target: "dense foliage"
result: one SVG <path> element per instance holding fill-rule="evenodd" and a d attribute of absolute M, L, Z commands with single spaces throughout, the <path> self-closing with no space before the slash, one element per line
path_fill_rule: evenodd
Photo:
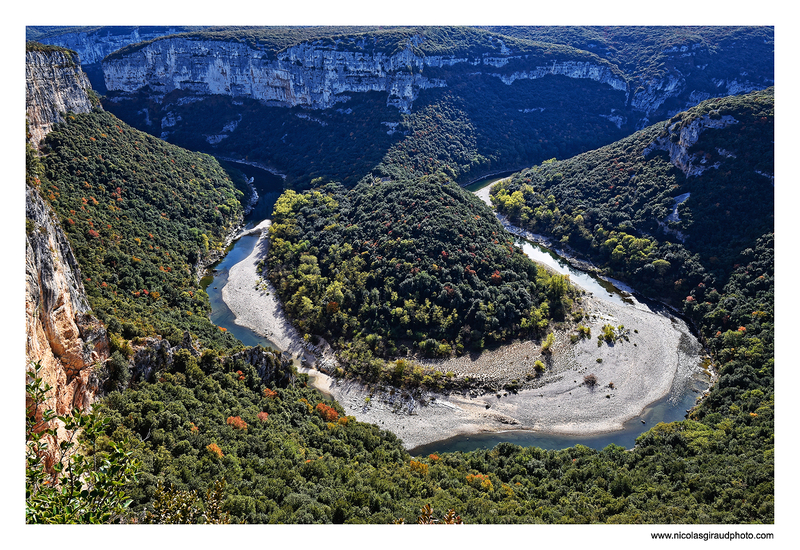
<path fill-rule="evenodd" d="M 564 161 L 552 161 L 513 176 L 494 190 L 495 205 L 516 223 L 559 239 L 616 275 L 633 282 L 635 287 L 661 297 L 672 297 L 697 324 L 712 353 L 719 378 L 712 392 L 686 421 L 652 429 L 639 438 L 635 452 L 647 452 L 645 442 L 657 449 L 687 448 L 711 463 L 725 464 L 731 453 L 740 453 L 742 471 L 770 477 L 774 469 L 774 250 L 773 239 L 774 186 L 772 182 L 774 101 L 772 89 L 743 96 L 711 100 L 605 148 Z M 671 163 L 666 152 L 643 152 L 659 137 L 677 143 L 680 129 L 703 117 L 719 120 L 727 115 L 737 122 L 724 127 L 704 130 L 687 154 L 706 171 L 688 177 Z M 770 506 L 759 511 L 771 517 L 773 482 L 763 482 L 761 499 Z M 677 209 L 680 220 L 662 223 L 676 206 L 675 196 L 691 194 Z M 701 491 L 710 494 L 733 482 L 720 479 Z M 732 451 L 729 446 L 747 440 L 747 451 Z M 744 487 L 741 477 L 724 465 L 737 486 Z"/>
<path fill-rule="evenodd" d="M 771 437 L 773 425 L 771 400 L 751 392 L 734 412 L 727 407 L 703 422 L 693 421 L 657 425 L 639 438 L 633 451 L 612 445 L 600 451 L 579 446 L 554 452 L 502 443 L 494 449 L 411 457 L 392 434 L 343 415 L 337 404 L 326 401 L 299 376 L 294 383 L 284 373 L 272 381 L 261 381 L 246 363 L 222 362 L 208 354 L 198 360 L 185 353 L 179 369 L 159 374 L 159 381 L 109 396 L 101 407 L 109 422 L 109 441 L 126 437 L 139 442 L 130 450 L 142 464 L 137 483 L 129 487 L 134 517 L 144 517 L 163 506 L 161 494 L 166 490 L 200 496 L 224 480 L 226 492 L 219 511 L 229 514 L 231 522 L 298 523 L 387 523 L 414 518 L 428 504 L 437 515 L 453 509 L 466 523 L 742 523 L 774 521 L 772 452 L 763 448 L 763 440 Z M 191 500 L 200 511 L 206 507 L 198 496 Z"/>
<path fill-rule="evenodd" d="M 710 100 L 608 146 L 562 161 L 551 161 L 518 173 L 493 189 L 493 204 L 516 225 L 549 235 L 591 259 L 614 275 L 633 282 L 637 289 L 657 296 L 681 299 L 698 284 L 724 284 L 741 250 L 754 246 L 757 237 L 772 231 L 774 218 L 773 151 L 774 98 L 772 89 L 745 95 Z M 687 176 L 672 164 L 668 153 L 651 145 L 659 139 L 677 144 L 680 130 L 694 121 L 709 117 L 720 119 L 728 115 L 738 122 L 722 128 L 707 128 L 687 153 L 704 171 L 699 175 Z M 677 206 L 678 221 L 667 219 Z M 691 194 L 678 205 L 675 197 Z"/>
<path fill-rule="evenodd" d="M 209 40 L 242 43 L 263 52 L 271 59 L 275 59 L 278 53 L 287 48 L 309 41 L 326 48 L 361 52 L 370 54 L 377 53 L 390 56 L 404 50 L 409 50 L 416 55 L 441 56 L 460 56 L 476 59 L 486 52 L 500 53 L 509 47 L 522 54 L 539 53 L 543 51 L 563 57 L 574 55 L 593 57 L 590 53 L 575 51 L 572 47 L 554 44 L 542 45 L 528 40 L 496 35 L 488 31 L 467 27 L 391 27 L 349 26 L 299 27 L 295 26 L 263 27 L 229 27 L 213 27 L 172 35 L 193 40 Z M 107 59 L 121 58 L 139 50 L 153 42 L 167 37 L 160 38 L 127 46 L 109 55 Z"/>
<path fill-rule="evenodd" d="M 519 172 L 494 192 L 495 204 L 516 223 L 551 237 L 650 295 L 671 298 L 695 321 L 712 354 L 719 381 L 686 421 L 658 425 L 638 437 L 635 449 L 577 447 L 555 451 L 501 444 L 490 450 L 411 457 L 393 434 L 356 421 L 307 385 L 277 354 L 270 353 L 270 377 L 239 357 L 207 350 L 199 357 L 177 350 L 169 369 L 110 394 L 97 406 L 107 423 L 92 443 L 96 458 L 132 456 L 142 467 L 124 489 L 133 500 L 126 521 L 158 522 L 390 523 L 404 519 L 459 516 L 467 523 L 769 523 L 774 521 L 774 262 L 772 160 L 773 95 L 771 90 L 743 97 L 713 100 L 601 149 Z M 537 334 L 571 307 L 568 286 L 529 263 L 482 204 L 450 182 L 530 160 L 571 154 L 606 142 L 615 130 L 583 116 L 589 96 L 613 109 L 614 94 L 600 89 L 575 91 L 557 78 L 508 86 L 452 71 L 455 92 L 423 91 L 424 108 L 391 119 L 381 98 L 365 96 L 313 117 L 338 123 L 324 126 L 300 110 L 259 111 L 254 104 L 214 98 L 215 115 L 190 102 L 174 135 L 200 149 L 203 132 L 192 122 L 207 116 L 216 132 L 244 113 L 230 142 L 241 148 L 249 131 L 263 134 L 247 147 L 251 158 L 277 162 L 283 153 L 292 184 L 302 187 L 340 180 L 304 193 L 287 191 L 275 206 L 269 268 L 287 310 L 303 332 L 324 335 L 340 347 L 345 364 L 365 376 L 377 374 L 404 384 L 411 363 L 375 360 L 405 351 L 440 356 L 483 347 L 522 334 Z M 117 349 L 106 367 L 125 374 L 127 366 L 119 339 L 157 332 L 175 341 L 188 329 L 207 347 L 232 348 L 239 344 L 207 321 L 208 299 L 196 283 L 194 265 L 207 259 L 241 211 L 234 185 L 210 157 L 185 151 L 136 131 L 106 113 L 71 116 L 51 134 L 41 160 L 28 148 L 28 178 L 54 206 L 74 247 L 95 314 L 106 321 Z M 595 41 L 613 62 L 660 72 L 677 62 L 664 48 L 699 43 L 711 53 L 729 31 L 664 29 L 648 38 L 633 28 L 561 34 L 568 45 L 589 48 Z M 648 146 L 661 139 L 676 144 L 678 131 L 698 118 L 732 116 L 738 123 L 704 132 L 688 153 L 708 169 L 689 178 L 671 164 L 667 153 Z M 460 41 L 476 33 L 447 28 L 420 42 L 405 30 L 373 34 L 374 46 L 352 36 L 352 47 L 419 48 L 442 53 L 466 51 Z M 274 52 L 304 37 L 303 30 L 290 29 L 272 43 L 255 34 L 246 40 Z M 46 477 L 41 469 L 28 479 L 28 503 L 41 503 L 34 494 Z M 752 28 L 730 36 L 767 44 L 769 36 Z M 482 47 L 499 47 L 494 34 L 484 33 Z M 548 116 L 561 107 L 573 126 Z M 666 219 L 684 193 L 677 222 Z M 548 108 L 523 113 L 535 98 Z M 387 135 L 384 121 L 398 122 L 398 133 Z M 636 39 L 645 47 L 641 57 L 631 56 Z M 347 128 L 355 119 L 364 125 L 360 130 Z M 76 504 L 83 494 L 65 493 Z"/>
<path fill-rule="evenodd" d="M 612 121 L 597 115 L 598 111 L 610 112 L 623 105 L 624 94 L 595 83 L 584 83 L 578 90 L 568 77 L 516 81 L 509 85 L 496 78 L 486 78 L 474 73 L 448 75 L 451 91 L 427 90 L 420 94 L 419 102 L 425 106 L 403 117 L 398 129 L 406 136 L 392 146 L 371 173 L 374 177 L 390 177 L 398 180 L 438 173 L 461 183 L 475 180 L 483 175 L 556 156 L 567 157 L 598 146 L 625 134 Z"/>
<path fill-rule="evenodd" d="M 107 109 L 141 130 L 156 133 L 158 126 L 152 126 L 167 115 L 181 121 L 162 135 L 169 141 L 193 150 L 204 150 L 279 167 L 286 175 L 286 184 L 295 188 L 306 188 L 321 181 L 337 181 L 352 187 L 379 162 L 387 150 L 402 137 L 402 131 L 390 134 L 388 124 L 402 121 L 396 109 L 387 107 L 385 97 L 376 92 L 357 94 L 335 108 L 310 114 L 303 108 L 269 107 L 251 99 L 235 99 L 225 96 L 211 96 L 199 102 L 181 102 L 180 98 L 187 96 L 186 92 L 177 90 L 168 94 L 168 101 L 162 104 L 148 103 L 147 112 L 143 111 L 141 103 L 137 98 L 104 104 Z M 209 136 L 225 136 L 211 145 Z"/>
<path fill-rule="evenodd" d="M 344 349 L 365 342 L 375 355 L 382 356 L 419 352 L 425 355 L 445 356 L 500 343 L 515 336 L 533 334 L 543 330 L 551 319 L 562 320 L 571 307 L 570 286 L 563 277 L 536 268 L 480 200 L 444 178 L 424 177 L 414 180 L 364 183 L 349 192 L 337 185 L 301 194 L 288 190 L 276 203 L 270 230 L 269 275 L 283 301 L 286 311 L 304 333 L 325 335 Z"/>
<path fill-rule="evenodd" d="M 223 333 L 208 320 L 209 302 L 197 279 L 198 267 L 220 251 L 226 235 L 241 218 L 240 192 L 213 158 L 181 149 L 131 128 L 108 113 L 97 112 L 83 115 L 67 115 L 67 123 L 58 125 L 46 138 L 43 157 L 28 156 L 28 172 L 55 210 L 77 256 L 91 307 L 112 333 L 128 338 L 159 333 L 174 343 L 181 340 L 184 331 L 189 330 L 207 346 L 239 347 L 238 341 Z"/>
<path fill-rule="evenodd" d="M 93 524 L 116 523 L 128 518 L 129 501 L 126 494 L 126 485 L 134 480 L 139 465 L 124 448 L 129 444 L 125 438 L 101 446 L 99 443 L 107 426 L 107 420 L 95 411 L 87 412 L 76 410 L 67 415 L 58 415 L 45 405 L 53 389 L 40 376 L 39 364 L 30 367 L 26 374 L 26 523 L 55 524 Z"/>

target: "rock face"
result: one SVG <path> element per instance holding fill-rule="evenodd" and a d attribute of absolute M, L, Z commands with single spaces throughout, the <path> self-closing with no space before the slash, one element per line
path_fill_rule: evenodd
<path fill-rule="evenodd" d="M 46 134 L 50 131 L 55 123 L 63 122 L 62 114 L 67 112 L 88 113 L 93 109 L 89 96 L 90 85 L 78 62 L 66 53 L 57 51 L 51 52 L 27 51 L 26 56 L 26 110 L 28 123 L 29 141 L 36 148 Z"/>
<path fill-rule="evenodd" d="M 655 140 L 643 151 L 644 157 L 656 150 L 662 150 L 669 153 L 672 164 L 689 176 L 695 176 L 699 175 L 708 168 L 716 168 L 716 165 L 706 165 L 702 155 L 690 155 L 688 151 L 699 139 L 704 130 L 714 128 L 723 128 L 739 122 L 733 117 L 726 115 L 713 118 L 707 114 L 681 126 L 678 121 L 667 128 L 668 134 Z"/>
<path fill-rule="evenodd" d="M 267 104 L 290 106 L 301 105 L 316 109 L 328 108 L 347 98 L 348 93 L 376 91 L 387 93 L 387 104 L 397 107 L 401 112 L 409 112 L 421 89 L 447 86 L 445 79 L 426 76 L 426 69 L 447 67 L 459 64 L 470 64 L 473 70 L 500 78 L 508 85 L 519 78 L 533 79 L 555 74 L 588 79 L 610 85 L 613 89 L 627 91 L 626 81 L 603 62 L 531 62 L 531 69 L 508 74 L 496 71 L 511 61 L 525 60 L 524 56 L 515 55 L 478 57 L 471 60 L 453 55 L 430 56 L 417 54 L 409 47 L 390 55 L 377 51 L 353 51 L 306 43 L 287 48 L 277 54 L 277 59 L 271 59 L 264 53 L 241 43 L 175 37 L 155 41 L 134 52 L 105 59 L 102 66 L 108 91 L 135 92 L 146 87 L 156 94 L 165 94 L 177 89 L 189 91 L 198 95 L 221 94 L 259 100 Z"/>
<path fill-rule="evenodd" d="M 109 357 L 109 343 L 105 329 L 99 321 L 89 314 L 88 302 L 81 280 L 78 265 L 70 245 L 53 212 L 40 196 L 36 189 L 29 187 L 26 192 L 26 365 L 37 362 L 41 365 L 40 374 L 54 390 L 47 405 L 59 414 L 69 413 L 73 408 L 86 408 L 93 400 L 101 385 L 93 368 L 99 366 Z"/>
<path fill-rule="evenodd" d="M 82 64 L 93 64 L 101 62 L 105 56 L 127 45 L 151 40 L 166 35 L 184 31 L 183 27 L 105 27 L 95 31 L 81 31 L 65 33 L 46 39 L 46 43 L 67 48 L 76 52 L 79 56 Z"/>
<path fill-rule="evenodd" d="M 157 373 L 172 370 L 175 364 L 177 351 L 187 350 L 192 357 L 199 359 L 201 355 L 197 348 L 197 344 L 191 340 L 188 331 L 180 344 L 173 346 L 165 339 L 154 337 L 145 338 L 139 345 L 134 346 L 134 354 L 130 362 L 130 369 L 134 380 L 154 381 Z M 217 361 L 231 362 L 242 360 L 255 368 L 258 375 L 263 381 L 275 381 L 281 383 L 286 381 L 290 375 L 291 357 L 287 354 L 281 354 L 258 347 L 250 347 Z"/>
<path fill-rule="evenodd" d="M 409 112 L 421 89 L 448 86 L 442 71 L 429 70 L 460 65 L 470 72 L 498 78 L 508 85 L 519 79 L 532 79 L 555 75 L 598 82 L 625 93 L 625 105 L 638 120 L 639 127 L 649 124 L 649 117 L 672 114 L 710 97 L 744 93 L 772 85 L 770 70 L 756 76 L 745 72 L 720 78 L 722 66 L 697 64 L 696 56 L 709 57 L 704 45 L 683 46 L 665 54 L 672 68 L 657 75 L 628 75 L 609 62 L 589 54 L 573 59 L 533 57 L 505 48 L 462 56 L 417 54 L 412 45 L 390 55 L 367 48 L 349 49 L 345 46 L 307 42 L 286 48 L 273 57 L 244 43 L 194 39 L 177 36 L 156 40 L 130 53 L 113 55 L 102 62 L 105 84 L 109 91 L 132 92 L 148 87 L 156 96 L 180 89 L 199 95 L 219 94 L 256 99 L 272 105 L 303 106 L 318 109 L 328 108 L 345 99 L 349 93 L 376 91 L 387 93 L 387 103 L 405 112 Z M 675 112 L 665 113 L 665 103 L 669 100 Z"/>

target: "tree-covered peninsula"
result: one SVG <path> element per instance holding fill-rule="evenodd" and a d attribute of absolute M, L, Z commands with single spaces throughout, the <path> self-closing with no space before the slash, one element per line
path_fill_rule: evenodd
<path fill-rule="evenodd" d="M 541 335 L 552 321 L 564 321 L 572 309 L 575 292 L 564 276 L 553 274 L 533 264 L 480 200 L 445 178 L 426 176 L 399 182 L 374 180 L 348 191 L 333 183 L 318 190 L 301 193 L 286 191 L 276 204 L 270 233 L 271 243 L 268 260 L 268 276 L 276 287 L 289 315 L 304 334 L 323 336 L 342 350 L 351 370 L 371 378 L 380 374 L 381 362 L 370 359 L 412 355 L 447 357 L 496 345 L 515 338 Z"/>

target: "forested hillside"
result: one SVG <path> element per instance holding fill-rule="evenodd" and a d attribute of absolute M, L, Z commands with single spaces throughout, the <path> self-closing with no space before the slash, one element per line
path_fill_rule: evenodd
<path fill-rule="evenodd" d="M 549 235 L 590 258 L 609 273 L 635 283 L 636 288 L 657 296 L 681 299 L 696 285 L 724 285 L 741 250 L 754 246 L 757 238 L 773 231 L 774 213 L 773 153 L 774 149 L 774 94 L 770 88 L 762 92 L 709 100 L 658 125 L 653 125 L 611 145 L 562 161 L 550 161 L 518 173 L 493 189 L 493 201 L 499 211 L 520 226 Z"/>
<path fill-rule="evenodd" d="M 773 420 L 771 399 L 755 390 L 707 407 L 704 420 L 659 425 L 640 436 L 633 451 L 612 445 L 600 451 L 579 446 L 554 452 L 502 443 L 494 449 L 411 457 L 392 434 L 342 415 L 341 409 L 304 385 L 304 375 L 294 384 L 287 378 L 262 383 L 244 362 L 220 362 L 210 353 L 197 360 L 185 354 L 173 372 L 162 373 L 159 381 L 109 396 L 102 405 L 111 441 L 132 435 L 134 457 L 143 463 L 136 484 L 131 487 L 132 516 L 144 521 L 199 521 L 217 482 L 225 481 L 220 505 L 234 523 L 394 523 L 402 518 L 413 524 L 423 505 L 430 504 L 437 519 L 452 509 L 467 523 L 669 523 L 691 524 L 773 522 L 774 512 Z M 197 510 L 193 516 L 184 513 L 192 506 Z"/>
<path fill-rule="evenodd" d="M 709 396 L 690 416 L 703 424 L 680 423 L 644 434 L 637 443 L 661 433 L 676 433 L 691 426 L 700 427 L 708 434 L 697 440 L 710 458 L 724 451 L 710 442 L 711 428 L 748 432 L 751 444 L 771 463 L 774 446 L 773 416 L 774 406 L 774 214 L 773 151 L 774 99 L 772 89 L 747 95 L 711 100 L 605 148 L 563 161 L 551 161 L 515 175 L 493 189 L 493 202 L 512 222 L 555 238 L 641 290 L 660 297 L 671 297 L 700 326 L 701 336 L 712 351 L 719 379 Z M 674 208 L 679 217 L 667 220 Z"/>
<path fill-rule="evenodd" d="M 198 284 L 199 268 L 220 252 L 227 235 L 241 219 L 243 194 L 213 158 L 176 147 L 130 127 L 109 113 L 95 112 L 83 115 L 69 115 L 67 123 L 58 126 L 47 136 L 41 157 L 28 156 L 29 178 L 38 185 L 57 213 L 76 253 L 92 308 L 111 332 L 126 339 L 158 334 L 176 343 L 181 341 L 185 330 L 189 330 L 207 346 L 229 348 L 241 346 L 237 341 L 210 323 L 208 297 Z"/>

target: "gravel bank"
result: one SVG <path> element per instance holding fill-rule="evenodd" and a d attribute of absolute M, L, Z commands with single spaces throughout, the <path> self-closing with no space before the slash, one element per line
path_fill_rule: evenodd
<path fill-rule="evenodd" d="M 648 405 L 691 382 L 692 375 L 700 371 L 700 347 L 683 322 L 639 304 L 631 308 L 591 298 L 586 303 L 591 313 L 592 338 L 571 343 L 567 334 L 558 334 L 551 356 L 543 355 L 537 342 L 518 342 L 474 356 L 465 356 L 427 364 L 445 372 L 449 369 L 458 375 L 467 375 L 498 387 L 515 378 L 524 381 L 533 368 L 535 359 L 542 359 L 547 365 L 546 373 L 531 380 L 534 387 L 514 393 L 500 389 L 490 393 L 470 392 L 446 395 L 429 392 L 413 395 L 401 390 L 371 388 L 349 381 L 338 381 L 315 371 L 315 385 L 334 397 L 347 411 L 361 421 L 373 423 L 398 435 L 409 448 L 463 434 L 517 430 L 534 430 L 546 433 L 590 435 L 620 430 L 625 422 L 639 416 Z M 598 346 L 596 337 L 606 323 L 625 326 L 628 339 Z M 597 385 L 590 386 L 584 382 L 584 375 L 595 374 Z"/>
<path fill-rule="evenodd" d="M 221 297 L 236 317 L 236 324 L 250 329 L 273 342 L 280 350 L 285 351 L 298 358 L 303 357 L 313 360 L 313 355 L 305 349 L 303 338 L 288 320 L 283 311 L 282 305 L 271 283 L 259 275 L 258 268 L 259 262 L 266 257 L 269 245 L 268 230 L 271 220 L 265 220 L 257 226 L 241 233 L 237 238 L 248 235 L 261 235 L 250 255 L 229 269 L 227 284 L 221 290 Z"/>

